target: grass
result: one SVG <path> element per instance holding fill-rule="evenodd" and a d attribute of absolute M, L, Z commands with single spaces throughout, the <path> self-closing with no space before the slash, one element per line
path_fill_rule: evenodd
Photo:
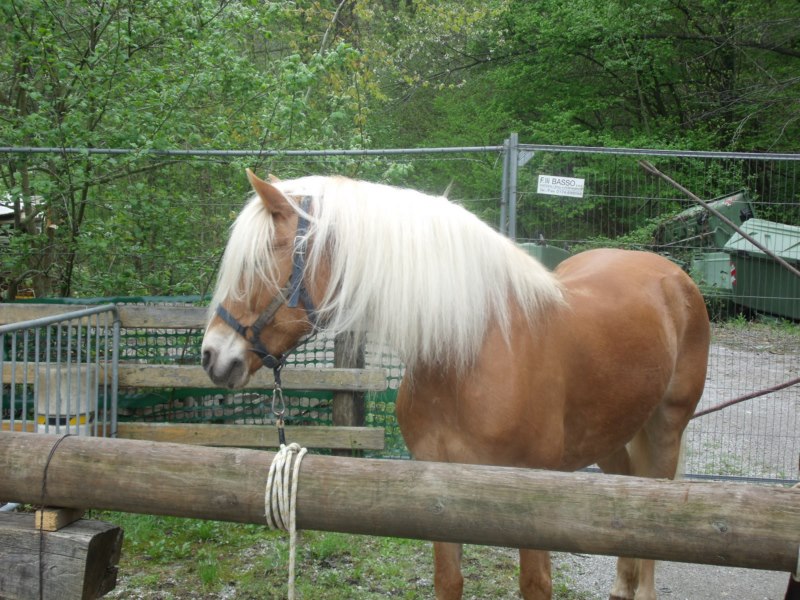
<path fill-rule="evenodd" d="M 281 532 L 272 532 L 263 526 L 95 511 L 90 518 L 111 522 L 123 528 L 125 535 L 117 589 L 108 598 L 151 600 L 208 600 L 215 599 L 258 600 L 287 597 L 288 536 Z M 419 600 L 433 597 L 432 550 L 429 542 L 309 531 L 301 533 L 298 547 L 296 588 L 298 598 L 321 600 L 374 600 L 388 598 Z M 466 545 L 464 553 L 465 598 L 519 598 L 517 552 L 506 549 Z M 559 600 L 584 600 L 589 597 L 572 591 L 570 576 L 554 568 L 554 599 Z"/>

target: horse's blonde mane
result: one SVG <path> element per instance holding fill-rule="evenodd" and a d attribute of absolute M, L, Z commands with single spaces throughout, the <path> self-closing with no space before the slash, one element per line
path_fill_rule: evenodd
<path fill-rule="evenodd" d="M 436 363 L 466 367 L 475 359 L 489 325 L 494 322 L 508 335 L 512 305 L 517 304 L 532 320 L 551 304 L 563 302 L 559 283 L 542 265 L 463 208 L 442 197 L 429 196 L 416 191 L 337 177 L 307 177 L 275 184 L 288 198 L 311 197 L 309 238 L 313 239 L 306 262 L 312 278 L 320 264 L 328 265 L 330 281 L 326 296 L 317 308 L 323 328 L 333 333 L 344 331 L 369 332 L 375 341 L 397 350 L 407 366 Z M 240 295 L 258 277 L 276 289 L 282 285 L 271 268 L 272 221 L 258 197 L 253 197 L 235 222 L 220 270 L 220 276 L 211 308 L 230 294 Z"/>

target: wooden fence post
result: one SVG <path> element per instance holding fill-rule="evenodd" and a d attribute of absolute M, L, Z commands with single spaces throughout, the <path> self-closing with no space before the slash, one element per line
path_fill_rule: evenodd
<path fill-rule="evenodd" d="M 334 426 L 364 427 L 366 413 L 365 398 L 362 392 L 343 391 L 334 393 L 332 417 Z M 355 335 L 351 332 L 346 332 L 336 336 L 334 343 L 334 368 L 365 368 L 365 353 L 363 343 L 355 348 Z M 335 454 L 344 455 L 350 455 L 357 451 L 334 451 Z"/>

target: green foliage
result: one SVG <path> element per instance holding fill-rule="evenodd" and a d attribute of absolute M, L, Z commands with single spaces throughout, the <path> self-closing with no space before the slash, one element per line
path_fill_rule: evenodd
<path fill-rule="evenodd" d="M 0 137 L 4 145 L 135 149 L 135 155 L 42 154 L 0 156 L 0 196 L 19 205 L 21 217 L 9 244 L 0 251 L 0 272 L 10 295 L 29 285 L 38 296 L 203 293 L 210 286 L 228 226 L 248 190 L 241 172 L 246 165 L 284 178 L 316 172 L 346 174 L 442 193 L 450 185 L 451 194 L 488 221 L 497 223 L 500 170 L 494 155 L 461 157 L 457 160 L 380 159 L 361 156 L 286 161 L 281 157 L 179 159 L 144 154 L 153 148 L 294 149 L 496 145 L 514 130 L 524 142 L 714 150 L 794 150 L 800 126 L 797 118 L 800 24 L 794 0 L 727 2 L 691 0 L 680 5 L 667 1 L 449 0 L 318 2 L 311 0 L 269 2 L 201 0 L 140 3 L 129 0 L 53 2 L 0 0 L 4 34 L 0 39 Z M 573 226 L 560 234 L 568 240 L 629 234 L 660 212 L 650 208 L 632 218 L 603 197 L 625 167 L 611 158 L 551 157 L 537 157 L 520 177 L 520 190 L 529 189 L 538 168 L 588 178 L 592 194 L 583 204 L 543 200 L 544 215 L 535 220 L 521 213 L 518 227 L 523 236 L 551 230 L 553 223 L 602 222 L 603 228 Z M 723 164 L 701 171 L 687 161 L 673 166 L 672 174 L 707 199 L 745 184 L 759 192 L 767 173 L 743 173 L 740 165 Z M 764 207 L 763 217 L 791 223 L 800 219 L 797 210 L 778 203 Z"/>
<path fill-rule="evenodd" d="M 800 125 L 793 113 L 797 103 L 800 56 L 796 51 L 800 21 L 792 1 L 723 3 L 692 0 L 679 6 L 663 0 L 646 3 L 601 0 L 557 1 L 496 0 L 488 2 L 417 2 L 415 12 L 401 17 L 405 33 L 401 38 L 386 73 L 404 84 L 402 105 L 391 106 L 399 125 L 390 135 L 402 135 L 413 122 L 409 138 L 457 137 L 459 131 L 482 131 L 497 139 L 506 131 L 518 130 L 524 138 L 539 143 L 718 149 L 791 149 Z"/>
<path fill-rule="evenodd" d="M 0 39 L 0 75 L 6 83 L 0 95 L 0 139 L 8 146 L 151 149 L 158 148 L 327 147 L 365 143 L 366 102 L 371 92 L 362 75 L 360 52 L 341 39 L 322 40 L 320 34 L 329 24 L 333 14 L 314 3 L 240 3 L 200 0 L 190 3 L 173 0 L 145 4 L 127 1 L 51 3 L 4 0 L 0 8 L 8 35 Z M 217 195 L 239 189 L 231 198 L 207 198 L 210 185 L 191 168 L 177 172 L 170 160 L 135 156 L 70 155 L 4 156 L 0 168 L 0 193 L 29 205 L 35 197 L 44 201 L 44 218 L 29 218 L 21 229 L 30 239 L 30 253 L 2 252 L 0 270 L 16 284 L 31 279 L 37 295 L 199 292 L 207 287 L 232 209 L 240 204 L 244 192 L 242 171 L 230 168 L 213 187 Z M 220 225 L 198 236 L 198 226 Z M 311 25 L 314 35 L 302 31 Z M 203 198 L 202 210 L 193 210 Z"/>

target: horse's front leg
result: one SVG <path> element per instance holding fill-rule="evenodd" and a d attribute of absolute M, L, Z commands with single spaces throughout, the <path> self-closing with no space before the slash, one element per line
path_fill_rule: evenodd
<path fill-rule="evenodd" d="M 437 600 L 461 600 L 463 591 L 463 578 L 461 571 L 462 545 L 453 543 L 434 542 L 434 587 Z"/>
<path fill-rule="evenodd" d="M 526 600 L 550 600 L 552 595 L 551 567 L 550 554 L 546 551 L 520 549 L 520 572 L 519 581 L 522 597 Z"/>

